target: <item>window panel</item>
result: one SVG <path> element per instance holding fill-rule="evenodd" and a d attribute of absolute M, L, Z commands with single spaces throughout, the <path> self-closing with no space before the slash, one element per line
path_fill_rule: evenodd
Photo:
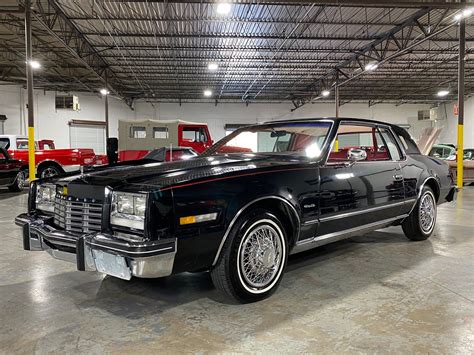
<path fill-rule="evenodd" d="M 167 127 L 153 127 L 153 138 L 158 139 L 168 139 L 169 136 L 168 129 Z"/>
<path fill-rule="evenodd" d="M 142 139 L 146 138 L 146 127 L 134 126 L 133 125 L 130 129 L 130 137 L 133 138 Z"/>

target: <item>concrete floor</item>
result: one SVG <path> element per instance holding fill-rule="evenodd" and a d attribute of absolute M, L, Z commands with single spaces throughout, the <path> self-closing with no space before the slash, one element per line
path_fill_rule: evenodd
<path fill-rule="evenodd" d="M 26 194 L 17 195 L 0 190 L 0 353 L 74 353 L 130 352 L 137 353 L 165 351 L 170 352 L 238 351 L 243 352 L 308 352 L 337 353 L 350 352 L 439 353 L 468 354 L 474 351 L 474 187 L 466 187 L 456 204 L 445 204 L 439 208 L 437 229 L 429 241 L 415 243 L 406 240 L 397 226 L 291 257 L 287 272 L 277 293 L 263 302 L 247 305 L 229 305 L 213 288 L 210 278 L 207 273 L 178 275 L 162 280 L 134 280 L 128 282 L 94 273 L 77 272 L 74 265 L 55 260 L 45 253 L 23 251 L 19 228 L 12 223 L 14 216 L 25 210 Z"/>

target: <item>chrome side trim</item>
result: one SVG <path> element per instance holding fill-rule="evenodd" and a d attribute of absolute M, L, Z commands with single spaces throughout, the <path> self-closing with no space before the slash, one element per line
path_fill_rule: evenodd
<path fill-rule="evenodd" d="M 313 220 L 309 220 L 304 222 L 303 225 L 310 225 L 319 223 L 320 221 L 319 219 L 315 219 Z"/>
<path fill-rule="evenodd" d="M 175 246 L 174 248 L 170 246 L 171 247 L 165 247 L 160 249 L 156 249 L 147 251 L 126 251 L 127 254 L 141 255 L 146 256 L 147 254 L 151 254 L 159 252 L 164 252 L 166 251 L 175 249 Z M 102 244 L 100 244 L 92 242 L 86 242 L 91 246 L 93 246 L 106 249 L 109 250 L 119 252 L 125 252 L 125 250 L 123 249 L 116 248 L 109 246 L 105 246 Z"/>
<path fill-rule="evenodd" d="M 391 224 L 391 223 L 405 218 L 409 215 L 405 214 L 395 217 L 372 223 L 348 229 L 327 234 L 315 237 L 315 238 L 297 243 L 290 253 L 291 254 L 295 254 L 301 252 L 323 245 L 340 240 L 344 239 L 367 232 L 375 230 Z"/>
<path fill-rule="evenodd" d="M 248 207 L 257 202 L 268 199 L 277 199 L 285 203 L 290 206 L 293 212 L 297 219 L 297 233 L 296 240 L 298 240 L 300 232 L 300 228 L 301 224 L 300 217 L 295 207 L 287 200 L 279 196 L 271 195 L 273 196 L 267 196 L 258 198 L 251 201 L 242 207 L 236 214 L 231 221 L 222 239 L 220 244 L 213 262 L 212 265 L 213 267 L 217 262 L 221 253 L 226 240 L 231 230 L 238 218 Z"/>
<path fill-rule="evenodd" d="M 344 213 L 333 216 L 322 218 L 318 221 L 323 222 L 344 218 L 356 215 L 367 213 L 369 213 L 377 210 L 390 208 L 403 205 L 408 203 L 411 202 L 417 199 L 409 199 L 411 200 L 406 200 L 386 205 L 367 208 L 367 209 Z"/>

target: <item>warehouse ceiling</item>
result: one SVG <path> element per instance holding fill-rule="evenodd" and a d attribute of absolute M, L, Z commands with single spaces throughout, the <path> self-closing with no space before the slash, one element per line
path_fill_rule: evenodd
<path fill-rule="evenodd" d="M 456 1 L 398 1 L 395 8 L 392 1 L 337 1 L 235 1 L 230 3 L 230 13 L 220 13 L 217 2 L 203 1 L 33 0 L 33 56 L 43 67 L 35 72 L 35 87 L 59 91 L 88 91 L 97 93 L 104 86 L 131 105 L 134 100 L 163 101 L 232 101 L 247 102 L 292 101 L 295 108 L 307 103 L 333 98 L 335 84 L 339 85 L 341 102 L 364 101 L 373 104 L 381 102 L 434 102 L 454 99 L 457 91 L 458 29 L 456 15 L 462 12 L 462 6 Z M 25 84 L 24 3 L 5 0 L 0 5 L 0 81 Z M 473 49 L 474 33 L 474 19 L 468 19 L 466 29 L 466 94 L 474 93 Z M 435 95 L 441 89 L 449 90 L 450 94 L 441 99 Z M 217 71 L 207 68 L 210 63 L 217 64 Z M 212 96 L 204 97 L 204 90 L 212 91 Z M 331 91 L 327 97 L 320 95 L 325 89 Z"/>

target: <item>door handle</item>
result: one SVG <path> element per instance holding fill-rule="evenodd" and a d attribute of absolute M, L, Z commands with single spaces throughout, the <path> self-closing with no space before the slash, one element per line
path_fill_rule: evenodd
<path fill-rule="evenodd" d="M 393 177 L 395 181 L 399 181 L 403 180 L 403 175 L 401 174 L 395 174 Z"/>

